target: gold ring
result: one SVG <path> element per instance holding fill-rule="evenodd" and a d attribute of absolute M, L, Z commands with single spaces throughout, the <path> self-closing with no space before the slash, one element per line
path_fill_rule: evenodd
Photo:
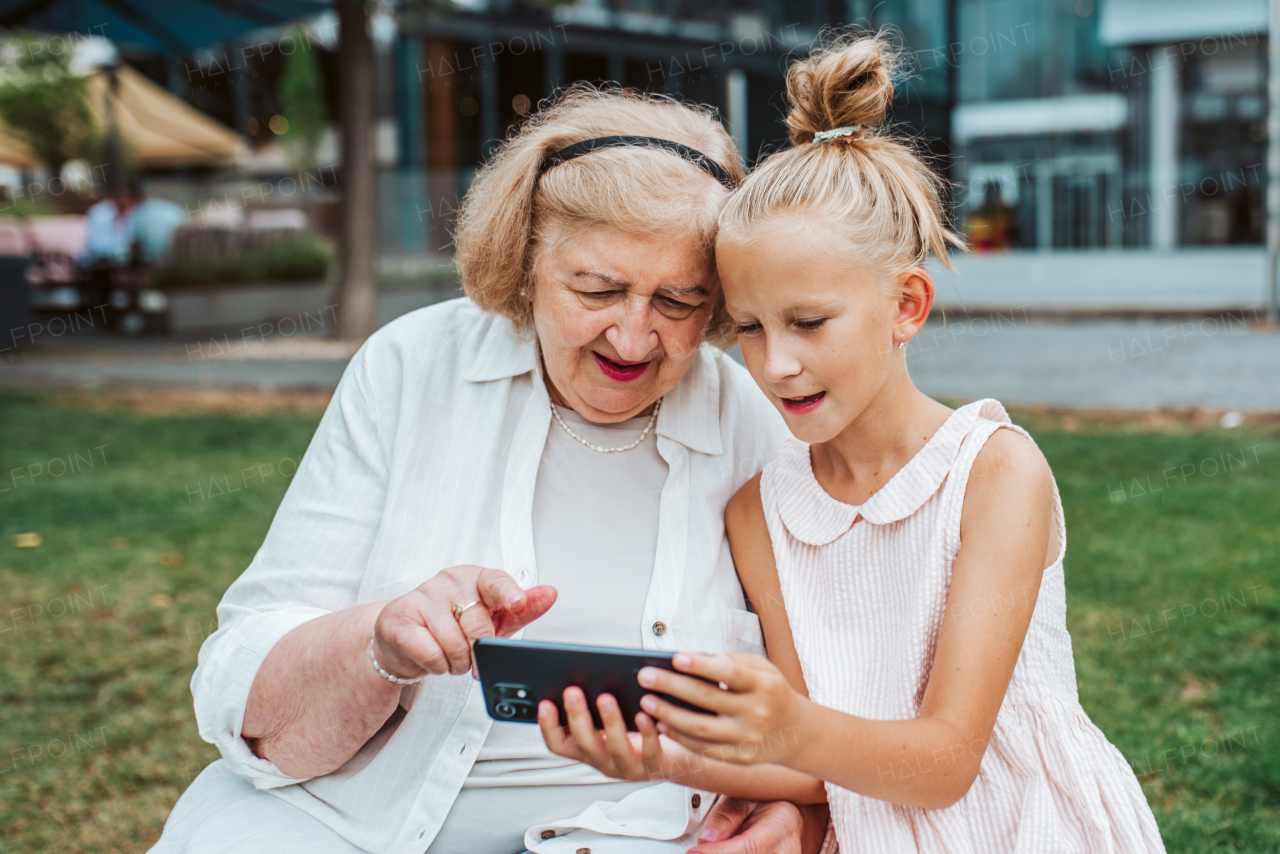
<path fill-rule="evenodd" d="M 472 607 L 481 604 L 481 600 L 478 599 L 464 606 L 455 603 L 452 608 L 452 612 L 456 620 L 460 623 L 463 614 Z"/>

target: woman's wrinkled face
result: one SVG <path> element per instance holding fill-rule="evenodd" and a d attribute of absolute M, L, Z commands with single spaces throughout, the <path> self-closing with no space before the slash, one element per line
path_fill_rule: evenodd
<path fill-rule="evenodd" d="M 881 278 L 852 269 L 828 251 L 816 250 L 796 227 L 768 228 L 745 243 L 721 241 L 717 252 L 719 271 L 729 313 L 736 324 L 744 362 L 755 380 L 780 412 L 794 436 L 810 444 L 830 441 L 867 410 L 894 370 L 904 369 L 896 343 L 906 330 L 900 328 L 898 307 Z"/>
<path fill-rule="evenodd" d="M 630 234 L 597 224 L 549 247 L 537 263 L 532 292 L 534 326 L 544 361 L 549 393 L 554 402 L 568 406 L 592 422 L 613 423 L 646 413 L 656 401 L 674 387 L 692 364 L 712 310 L 715 284 L 714 268 L 695 235 L 677 238 Z"/>

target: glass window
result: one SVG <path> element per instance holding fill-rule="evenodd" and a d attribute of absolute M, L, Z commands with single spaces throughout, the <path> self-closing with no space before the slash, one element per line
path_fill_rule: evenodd
<path fill-rule="evenodd" d="M 961 101 L 1032 98 L 1111 91 L 1107 66 L 1121 61 L 1122 53 L 1101 44 L 1098 37 L 1099 10 L 1094 0 L 959 0 L 959 39 L 947 49 L 960 73 L 959 97 Z"/>
<path fill-rule="evenodd" d="M 874 13 L 874 26 L 891 26 L 901 34 L 902 42 L 911 62 L 910 76 L 899 87 L 901 96 L 909 99 L 915 97 L 938 100 L 946 98 L 951 65 L 948 61 L 947 6 L 949 0 L 908 0 L 878 7 Z"/>
<path fill-rule="evenodd" d="M 1113 134 L 1094 133 L 983 139 L 967 144 L 955 168 L 957 220 L 976 251 L 1001 251 L 1012 248 L 1079 249 L 1119 246 L 1123 241 L 1125 227 L 1118 138 Z"/>
<path fill-rule="evenodd" d="M 1266 52 L 1263 40 L 1253 36 L 1244 39 L 1203 39 L 1183 66 L 1183 84 L 1180 187 L 1182 241 L 1188 244 L 1207 245 L 1262 242 L 1264 221 Z"/>

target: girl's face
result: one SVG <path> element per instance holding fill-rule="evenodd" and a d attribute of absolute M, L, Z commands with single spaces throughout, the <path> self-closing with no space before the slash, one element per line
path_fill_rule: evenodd
<path fill-rule="evenodd" d="M 755 380 L 781 413 L 794 436 L 808 443 L 829 442 L 864 413 L 896 375 L 906 380 L 905 363 L 897 342 L 912 337 L 923 321 L 918 312 L 895 301 L 886 282 L 868 272 L 850 269 L 849 263 L 813 246 L 816 242 L 805 237 L 812 224 L 797 220 L 770 227 L 745 244 L 722 239 L 717 249 L 718 266 L 729 313 L 737 325 L 744 362 Z M 917 282 L 911 282 L 905 299 L 909 302 Z M 905 278 L 927 276 L 916 268 Z"/>

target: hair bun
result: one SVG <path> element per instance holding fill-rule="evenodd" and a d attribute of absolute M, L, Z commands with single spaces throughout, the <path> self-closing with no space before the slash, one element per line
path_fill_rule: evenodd
<path fill-rule="evenodd" d="M 814 50 L 806 59 L 793 63 L 787 71 L 787 92 L 791 107 L 786 120 L 793 145 L 810 142 L 818 132 L 856 125 L 871 128 L 883 123 L 893 99 L 893 75 L 897 62 L 896 50 L 880 35 L 847 35 Z"/>

